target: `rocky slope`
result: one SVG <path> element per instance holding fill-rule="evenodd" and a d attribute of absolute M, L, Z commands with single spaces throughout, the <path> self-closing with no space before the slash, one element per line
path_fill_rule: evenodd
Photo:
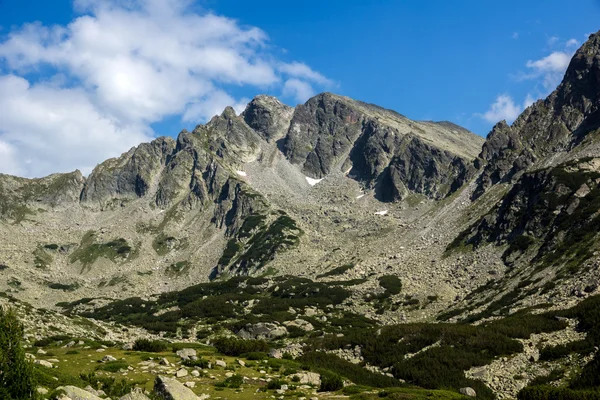
<path fill-rule="evenodd" d="M 452 327 L 420 325 L 413 342 L 402 344 L 396 335 L 414 325 L 390 327 L 390 345 L 399 346 L 403 358 L 393 361 L 378 358 L 380 343 L 371 341 L 372 331 L 355 336 L 364 348 L 373 347 L 370 359 L 350 350 L 352 339 L 327 341 L 331 351 L 373 363 L 365 366 L 425 386 L 436 386 L 416 372 L 419 360 L 439 360 L 458 350 L 445 337 L 446 332 L 460 338 L 462 356 L 476 359 L 462 370 L 452 367 L 452 386 L 464 383 L 463 370 L 471 368 L 468 376 L 484 381 L 503 397 L 511 397 L 535 377 L 526 371 L 550 372 L 561 364 L 560 355 L 577 353 L 575 369 L 595 367 L 592 351 L 600 342 L 594 319 L 600 277 L 598 240 L 600 199 L 600 116 L 600 34 L 593 34 L 575 55 L 560 86 L 547 98 L 529 106 L 513 124 L 498 123 L 485 140 L 449 122 L 416 122 L 392 111 L 326 92 L 293 109 L 269 96 L 257 96 L 239 117 L 230 107 L 192 132 L 182 131 L 177 138 L 159 138 L 97 166 L 87 179 L 77 172 L 30 180 L 0 174 L 0 290 L 38 306 L 166 331 L 175 336 L 195 332 L 196 324 L 230 319 L 226 328 L 234 332 L 266 326 L 296 335 L 309 324 L 335 336 L 347 325 L 373 329 L 379 324 L 438 320 L 462 323 Z M 477 333 L 503 336 L 479 345 L 487 355 L 485 362 L 473 355 L 468 339 Z M 517 386 L 493 370 L 502 367 L 525 375 Z M 553 339 L 549 363 L 528 367 Z M 233 275 L 252 275 L 260 278 L 228 279 Z M 219 277 L 214 284 L 193 285 Z M 311 300 L 319 307 L 308 310 Z M 485 396 L 493 395 L 481 386 Z"/>
<path fill-rule="evenodd" d="M 192 132 L 182 131 L 176 140 L 163 137 L 141 145 L 116 158 L 102 162 L 86 179 L 77 172 L 33 180 L 0 175 L 2 202 L 0 231 L 5 247 L 1 262 L 5 267 L 5 288 L 37 304 L 49 305 L 61 300 L 100 294 L 109 296 L 142 295 L 181 288 L 226 273 L 265 273 L 270 266 L 282 274 L 302 264 L 302 254 L 313 253 L 313 245 L 322 240 L 351 242 L 357 239 L 354 231 L 338 236 L 339 221 L 322 220 L 323 212 L 332 215 L 340 208 L 349 214 L 354 206 L 348 199 L 366 195 L 354 225 L 372 225 L 383 201 L 443 199 L 456 191 L 474 172 L 473 162 L 483 139 L 450 123 L 414 122 L 393 112 L 325 92 L 293 110 L 271 97 L 258 95 L 238 117 L 231 107 Z M 316 144 L 303 165 L 298 165 L 308 142 Z M 324 160 L 318 171 L 312 162 L 313 158 Z M 273 259 L 281 259 L 288 267 L 274 266 Z M 319 251 L 331 252 L 335 245 Z M 378 223 L 368 230 L 379 230 Z M 400 202 L 389 206 L 405 207 Z"/>

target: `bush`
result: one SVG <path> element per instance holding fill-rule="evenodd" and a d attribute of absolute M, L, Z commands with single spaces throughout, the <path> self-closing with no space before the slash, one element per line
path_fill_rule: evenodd
<path fill-rule="evenodd" d="M 518 393 L 517 398 L 519 400 L 600 400 L 600 392 L 594 391 L 578 391 L 566 388 L 561 388 L 546 386 L 531 386 L 523 389 Z"/>
<path fill-rule="evenodd" d="M 272 390 L 276 390 L 280 389 L 282 385 L 286 385 L 288 383 L 284 380 L 276 379 L 273 379 L 267 383 L 267 389 Z"/>
<path fill-rule="evenodd" d="M 95 369 L 114 373 L 121 371 L 119 370 L 127 370 L 127 369 L 129 365 L 124 361 L 112 361 L 100 365 Z"/>
<path fill-rule="evenodd" d="M 343 388 L 344 386 L 342 378 L 338 375 L 334 373 L 324 371 L 321 375 L 321 383 L 319 391 L 324 392 L 330 392 L 339 390 Z"/>
<path fill-rule="evenodd" d="M 269 346 L 264 340 L 248 340 L 229 337 L 221 337 L 216 339 L 213 344 L 220 353 L 230 356 L 239 356 L 246 353 L 266 352 L 269 351 Z"/>
<path fill-rule="evenodd" d="M 167 345 L 165 342 L 157 340 L 151 340 L 142 338 L 135 341 L 133 348 L 133 350 L 137 351 L 152 352 L 163 352 L 167 350 Z"/>
<path fill-rule="evenodd" d="M 226 379 L 222 382 L 216 384 L 215 386 L 220 387 L 236 388 L 240 388 L 244 381 L 242 376 L 237 374 L 234 375 Z"/>
<path fill-rule="evenodd" d="M 194 360 L 191 359 L 183 360 L 182 364 L 188 367 L 197 367 L 203 369 L 207 369 L 209 366 L 209 361 L 201 358 L 200 359 Z"/>
<path fill-rule="evenodd" d="M 249 352 L 245 354 L 246 359 L 249 360 L 257 361 L 258 360 L 263 360 L 268 358 L 268 354 L 264 352 Z"/>
<path fill-rule="evenodd" d="M 33 366 L 25 357 L 25 353 L 21 345 L 21 340 L 23 336 L 23 327 L 13 310 L 0 307 L 0 398 L 14 400 L 37 399 L 38 395 L 36 389 L 36 384 Z"/>
<path fill-rule="evenodd" d="M 389 295 L 396 295 L 400 293 L 402 288 L 402 284 L 400 279 L 394 275 L 386 275 L 379 278 L 379 282 L 380 286 L 384 288 Z"/>

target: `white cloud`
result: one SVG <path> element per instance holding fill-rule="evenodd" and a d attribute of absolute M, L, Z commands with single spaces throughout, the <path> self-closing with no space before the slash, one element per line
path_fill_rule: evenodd
<path fill-rule="evenodd" d="M 255 27 L 242 26 L 235 20 L 211 14 L 198 14 L 188 8 L 189 0 L 75 0 L 76 11 L 85 12 L 65 26 L 45 26 L 39 23 L 29 24 L 10 32 L 6 40 L 0 42 L 0 61 L 8 67 L 10 74 L 0 75 L 2 83 L 17 87 L 17 98 L 13 101 L 4 89 L 0 94 L 0 104 L 13 106 L 10 116 L 0 118 L 0 156 L 10 148 L 15 156 L 9 166 L 6 161 L 0 162 L 0 172 L 15 171 L 27 176 L 32 176 L 77 168 L 87 170 L 105 158 L 125 151 L 132 145 L 151 138 L 150 124 L 172 115 L 181 115 L 184 121 L 203 122 L 230 104 L 239 112 L 247 100 L 237 98 L 223 88 L 249 86 L 260 92 L 281 90 L 285 95 L 298 100 L 314 93 L 313 85 L 323 87 L 331 85 L 330 80 L 301 62 L 286 62 L 279 60 L 270 52 L 266 33 Z M 33 84 L 22 77 L 34 76 L 43 71 L 43 82 Z M 51 118 L 59 118 L 53 129 L 45 128 Z M 68 145 L 72 151 L 64 152 L 60 149 Z M 36 162 L 28 163 L 23 160 L 34 158 Z M 64 159 L 58 160 L 53 154 L 60 154 Z M 105 135 L 107 140 L 97 140 Z"/>
<path fill-rule="evenodd" d="M 511 37 L 516 40 L 519 39 L 519 34 L 518 32 L 514 32 Z"/>
<path fill-rule="evenodd" d="M 572 57 L 572 53 L 568 53 L 563 51 L 556 51 L 541 59 L 537 60 L 529 60 L 526 65 L 532 72 L 523 76 L 524 79 L 542 78 L 544 87 L 548 90 L 553 90 L 561 81 Z"/>
<path fill-rule="evenodd" d="M 557 43 L 559 42 L 559 37 L 556 36 L 552 36 L 548 38 L 547 41 L 548 46 L 553 46 Z"/>
<path fill-rule="evenodd" d="M 532 105 L 537 100 L 533 95 L 529 94 L 528 93 L 524 102 L 524 108 L 526 108 Z"/>
<path fill-rule="evenodd" d="M 509 123 L 515 120 L 523 109 L 517 104 L 514 101 L 510 96 L 504 94 L 498 96 L 493 104 L 491 105 L 489 110 L 482 114 L 477 114 L 478 116 L 491 123 L 495 123 L 502 120 L 508 121 Z"/>
<path fill-rule="evenodd" d="M 567 41 L 565 45 L 566 48 L 577 48 L 580 46 L 580 42 L 576 39 L 572 38 Z"/>
<path fill-rule="evenodd" d="M 68 171 L 77 167 L 84 173 L 89 173 L 99 160 L 99 154 L 102 159 L 119 155 L 123 151 L 141 142 L 151 140 L 148 129 L 142 125 L 122 125 L 117 121 L 101 114 L 89 100 L 87 95 L 82 89 L 62 89 L 43 84 L 31 86 L 27 80 L 13 75 L 0 76 L 0 153 L 3 157 L 0 166 L 1 172 L 30 176 L 42 176 L 51 171 Z"/>
<path fill-rule="evenodd" d="M 282 64 L 279 66 L 279 70 L 293 77 L 305 79 L 317 83 L 325 85 L 330 85 L 333 83 L 331 81 L 319 73 L 313 70 L 305 64 L 297 62 Z"/>
<path fill-rule="evenodd" d="M 220 90 L 218 90 L 209 94 L 205 97 L 196 102 L 189 104 L 183 116 L 183 120 L 191 122 L 199 120 L 208 120 L 216 115 L 220 115 L 227 106 L 232 106 L 238 115 L 243 111 L 250 100 L 246 98 L 237 101 L 225 92 Z"/>
<path fill-rule="evenodd" d="M 313 87 L 308 83 L 299 79 L 291 78 L 286 81 L 283 88 L 283 96 L 290 97 L 294 97 L 298 103 L 303 103 L 315 94 Z"/>

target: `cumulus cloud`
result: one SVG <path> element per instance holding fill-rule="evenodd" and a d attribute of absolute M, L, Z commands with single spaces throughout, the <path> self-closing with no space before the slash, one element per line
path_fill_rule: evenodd
<path fill-rule="evenodd" d="M 299 79 L 293 78 L 287 80 L 284 85 L 283 90 L 283 95 L 287 97 L 294 97 L 299 104 L 304 102 L 315 94 L 313 87 L 308 83 Z"/>
<path fill-rule="evenodd" d="M 495 101 L 485 113 L 477 115 L 479 116 L 488 122 L 493 123 L 503 120 L 510 122 L 514 121 L 522 111 L 522 107 L 515 103 L 513 99 L 509 95 L 503 94 L 498 96 Z"/>
<path fill-rule="evenodd" d="M 230 104 L 239 112 L 248 100 L 231 94 L 231 88 L 248 86 L 257 92 L 281 93 L 297 101 L 315 92 L 313 87 L 325 88 L 332 84 L 328 78 L 301 62 L 280 60 L 271 53 L 267 34 L 257 27 L 243 26 L 233 19 L 208 13 L 197 13 L 190 9 L 188 0 L 75 0 L 75 10 L 81 14 L 65 26 L 45 26 L 39 23 L 27 24 L 10 32 L 5 40 L 0 43 L 0 64 L 7 67 L 0 79 L 0 114 L 0 138 L 0 157 L 11 152 L 12 158 L 5 156 L 0 163 L 0 171 L 29 176 L 35 176 L 78 168 L 87 173 L 97 163 L 108 157 L 116 156 L 130 147 L 154 136 L 149 125 L 169 116 L 180 115 L 187 122 L 204 122 Z"/>
<path fill-rule="evenodd" d="M 526 67 L 533 71 L 525 77 L 529 79 L 542 77 L 543 81 L 543 86 L 548 90 L 552 90 L 559 84 L 562 79 L 572 57 L 572 53 L 557 51 L 541 59 L 532 61 L 531 59 L 526 63 Z"/>

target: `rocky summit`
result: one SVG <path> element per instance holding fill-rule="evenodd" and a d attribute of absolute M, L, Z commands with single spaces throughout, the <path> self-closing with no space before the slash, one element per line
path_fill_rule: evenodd
<path fill-rule="evenodd" d="M 105 398 L 120 374 L 140 384 L 125 398 L 181 399 L 216 396 L 222 391 L 238 395 L 246 388 L 266 396 L 333 397 L 448 398 L 597 399 L 600 336 L 598 316 L 600 273 L 600 34 L 596 33 L 575 53 L 562 82 L 548 97 L 529 106 L 511 126 L 501 120 L 484 139 L 450 122 L 414 121 L 394 111 L 330 93 L 322 93 L 293 108 L 270 96 L 256 96 L 239 116 L 230 106 L 202 126 L 140 145 L 97 166 L 86 178 L 78 171 L 30 180 L 0 174 L 0 289 L 24 321 L 30 353 L 42 375 L 42 390 L 55 389 L 70 398 Z M 93 385 L 87 392 L 65 378 L 70 372 L 63 359 L 82 368 L 81 382 Z M 87 360 L 98 361 L 93 373 L 82 367 Z"/>

